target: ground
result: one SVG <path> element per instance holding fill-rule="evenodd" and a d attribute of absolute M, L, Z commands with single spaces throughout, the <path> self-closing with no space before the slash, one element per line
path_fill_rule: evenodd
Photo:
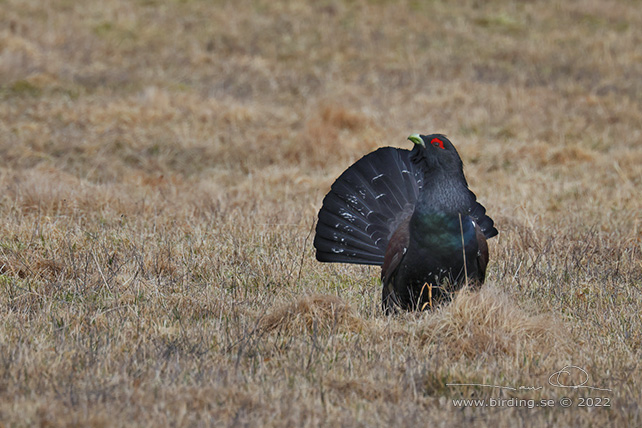
<path fill-rule="evenodd" d="M 642 7 L 629 1 L 349 1 L 61 0 L 0 0 L 0 426 L 517 426 L 640 426 L 642 394 L 642 131 Z M 446 133 L 461 153 L 470 186 L 496 223 L 500 235 L 489 241 L 491 257 L 486 284 L 480 292 L 462 292 L 453 303 L 430 312 L 384 316 L 380 309 L 379 268 L 317 263 L 312 245 L 316 214 L 333 180 L 354 161 L 379 146 L 411 147 L 405 137 L 414 133 Z M 486 406 L 457 399 L 484 399 Z"/>

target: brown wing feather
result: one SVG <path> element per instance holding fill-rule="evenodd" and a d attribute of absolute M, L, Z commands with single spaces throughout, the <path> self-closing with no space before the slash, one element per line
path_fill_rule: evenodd
<path fill-rule="evenodd" d="M 382 267 L 382 284 L 383 288 L 382 295 L 382 303 L 384 311 L 388 313 L 399 305 L 395 304 L 396 296 L 394 292 L 394 278 L 399 266 L 405 255 L 409 244 L 409 224 L 412 212 L 406 218 L 402 220 L 398 227 L 392 235 L 387 246 Z"/>
<path fill-rule="evenodd" d="M 486 274 L 486 270 L 489 258 L 489 254 L 487 240 L 483 232 L 478 224 L 475 225 L 476 237 L 478 244 L 478 249 L 477 262 L 479 270 L 479 285 L 483 284 Z"/>

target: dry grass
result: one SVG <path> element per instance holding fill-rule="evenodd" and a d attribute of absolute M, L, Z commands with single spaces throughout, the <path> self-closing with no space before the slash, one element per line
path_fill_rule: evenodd
<path fill-rule="evenodd" d="M 303 327 L 310 331 L 344 329 L 350 331 L 358 331 L 363 328 L 363 324 L 346 303 L 336 296 L 322 295 L 315 295 L 302 298 L 296 301 L 276 308 L 259 321 L 259 328 L 264 331 L 273 331 L 278 330 L 279 334 L 290 335 L 296 334 Z"/>
<path fill-rule="evenodd" d="M 4 1 L 0 2 L 0 358 L 0 426 L 427 426 L 487 425 L 580 426 L 640 426 L 642 393 L 642 227 L 642 56 L 642 11 L 634 2 L 585 0 L 568 2 L 262 1 Z M 435 312 L 384 317 L 379 308 L 378 268 L 321 264 L 314 261 L 311 231 L 323 195 L 345 166 L 382 144 L 407 147 L 405 137 L 414 132 L 440 132 L 449 135 L 463 157 L 469 182 L 498 225 L 500 236 L 492 240 L 488 282 L 479 293 L 465 293 Z M 609 396 L 611 408 L 454 407 L 452 400 L 462 398 L 558 399 Z M 567 365 L 581 366 L 591 375 L 590 384 L 610 391 L 550 387 L 548 376 Z M 447 386 L 453 383 L 543 387 L 537 390 L 517 391 L 476 386 Z"/>

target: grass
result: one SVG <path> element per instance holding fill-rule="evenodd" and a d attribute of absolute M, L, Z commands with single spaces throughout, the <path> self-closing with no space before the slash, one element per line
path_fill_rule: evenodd
<path fill-rule="evenodd" d="M 626 1 L 526 2 L 246 1 L 5 1 L 0 9 L 0 365 L 0 426 L 284 426 L 481 425 L 508 426 L 527 421 L 534 426 L 637 426 L 641 425 L 642 199 L 642 63 L 639 50 L 642 10 Z M 414 132 L 447 134 L 463 156 L 468 180 L 501 232 L 490 244 L 491 258 L 486 285 L 477 293 L 466 292 L 435 312 L 388 317 L 380 313 L 378 268 L 316 263 L 312 246 L 314 218 L 332 181 L 357 158 L 382 145 L 408 147 L 405 137 Z M 455 399 L 511 399 L 574 399 L 573 407 L 455 407 Z M 571 364 L 590 374 L 588 385 L 612 391 L 555 388 L 548 383 L 550 375 Z M 577 407 L 581 397 L 608 397 L 610 408 Z M 476 386 L 448 386 L 453 383 L 543 387 L 522 391 Z M 581 382 L 575 371 L 565 381 Z"/>

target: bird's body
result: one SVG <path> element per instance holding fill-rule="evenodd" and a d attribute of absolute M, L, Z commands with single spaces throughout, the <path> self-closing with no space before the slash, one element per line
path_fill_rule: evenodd
<path fill-rule="evenodd" d="M 488 256 L 487 239 L 497 234 L 492 221 L 469 189 L 463 173 L 463 165 L 455 148 L 445 136 L 436 134 L 427 136 L 414 135 L 409 138 L 416 144 L 412 151 L 388 147 L 382 148 L 365 156 L 350 167 L 335 181 L 320 210 L 314 243 L 319 261 L 382 265 L 382 304 L 387 312 L 397 306 L 406 309 L 421 309 L 443 300 L 467 281 L 478 285 L 484 281 Z"/>

